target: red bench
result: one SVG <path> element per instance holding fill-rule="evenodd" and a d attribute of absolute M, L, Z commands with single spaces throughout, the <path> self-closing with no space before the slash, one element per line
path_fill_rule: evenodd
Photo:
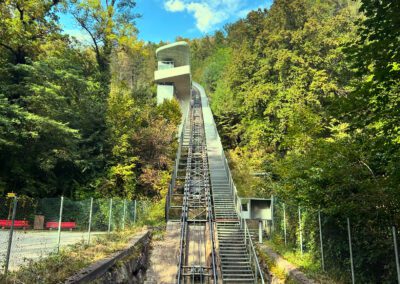
<path fill-rule="evenodd" d="M 74 222 L 61 222 L 61 228 L 64 229 L 69 229 L 71 230 L 76 228 L 76 223 Z M 51 230 L 52 229 L 58 229 L 59 223 L 60 222 L 46 222 L 46 228 Z"/>
<path fill-rule="evenodd" d="M 14 228 L 21 228 L 25 229 L 29 227 L 29 222 L 24 220 L 15 220 L 14 223 Z M 3 229 L 7 227 L 11 227 L 12 223 L 12 220 L 0 220 L 0 227 Z"/>

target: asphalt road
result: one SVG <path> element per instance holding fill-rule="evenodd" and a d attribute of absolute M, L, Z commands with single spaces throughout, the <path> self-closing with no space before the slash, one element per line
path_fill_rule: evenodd
<path fill-rule="evenodd" d="M 58 231 L 30 231 L 16 230 L 14 233 L 12 245 L 9 269 L 14 270 L 25 263 L 30 259 L 37 259 L 45 256 L 57 250 L 58 238 Z M 85 232 L 61 231 L 61 246 L 70 245 L 88 239 L 88 234 Z M 8 244 L 9 230 L 0 230 L 0 267 L 2 267 L 5 262 L 5 258 Z M 91 232 L 91 240 L 92 238 L 105 233 L 106 232 Z"/>

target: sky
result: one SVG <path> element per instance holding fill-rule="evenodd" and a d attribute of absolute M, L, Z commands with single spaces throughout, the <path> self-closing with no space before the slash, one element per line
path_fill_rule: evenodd
<path fill-rule="evenodd" d="M 187 38 L 197 38 L 208 34 L 212 34 L 217 30 L 221 28 L 227 23 L 231 23 L 246 16 L 249 11 L 260 8 L 268 8 L 271 4 L 272 0 L 137 0 L 136 12 L 143 16 L 135 21 L 139 32 L 139 39 L 153 42 L 166 41 L 173 42 L 178 35 Z M 74 36 L 79 40 L 83 42 L 88 41 L 88 36 L 75 24 L 73 19 L 67 15 L 61 15 L 60 22 L 65 32 Z"/>

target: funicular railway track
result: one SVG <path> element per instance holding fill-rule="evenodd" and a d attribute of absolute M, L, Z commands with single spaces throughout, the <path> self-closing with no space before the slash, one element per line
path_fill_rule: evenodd
<path fill-rule="evenodd" d="M 181 283 L 265 283 L 263 279 L 247 225 L 240 217 L 237 207 L 238 199 L 213 120 L 210 111 L 204 111 L 204 107 L 209 107 L 206 99 L 195 86 L 192 93 L 192 106 L 182 130 L 181 145 L 178 156 L 174 177 L 171 184 L 167 207 L 167 220 L 179 221 L 180 227 L 179 259 L 176 281 Z"/>
<path fill-rule="evenodd" d="M 155 71 L 155 80 L 158 84 L 157 89 L 157 100 L 160 104 L 164 99 L 174 97 L 178 99 L 184 117 L 179 138 L 179 144 L 166 200 L 165 212 L 167 226 L 165 243 L 159 246 L 152 263 L 149 278 L 156 279 L 161 283 L 265 283 L 252 240 L 246 222 L 243 218 L 241 200 L 237 193 L 208 100 L 204 88 L 191 79 L 189 45 L 182 41 L 163 46 L 157 49 L 158 70 Z"/>
<path fill-rule="evenodd" d="M 180 247 L 177 281 L 179 283 L 217 283 L 217 275 L 216 252 L 215 248 L 213 214 L 212 199 L 210 183 L 206 141 L 200 95 L 194 91 L 188 119 L 190 133 L 187 147 L 186 172 L 184 183 L 183 192 L 182 210 L 180 222 L 181 226 Z"/>

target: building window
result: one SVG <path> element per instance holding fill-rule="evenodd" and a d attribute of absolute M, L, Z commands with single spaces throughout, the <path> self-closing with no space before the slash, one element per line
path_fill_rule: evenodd
<path fill-rule="evenodd" d="M 247 203 L 246 204 L 242 204 L 242 211 L 248 211 L 247 208 L 248 208 Z"/>

